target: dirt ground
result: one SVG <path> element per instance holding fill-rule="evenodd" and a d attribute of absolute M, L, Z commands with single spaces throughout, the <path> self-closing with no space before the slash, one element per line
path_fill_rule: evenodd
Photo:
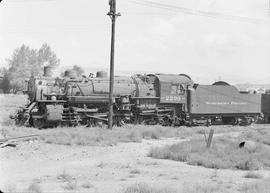
<path fill-rule="evenodd" d="M 149 149 L 154 146 L 159 146 L 167 144 L 172 144 L 180 141 L 180 139 L 165 139 L 163 140 L 145 140 L 141 143 L 121 143 L 117 145 L 104 147 L 86 146 L 70 146 L 50 144 L 43 143 L 37 140 L 19 143 L 16 148 L 8 147 L 0 149 L 1 155 L 1 179 L 0 184 L 3 191 L 7 191 L 12 188 L 17 191 L 25 191 L 33 183 L 37 180 L 43 192 L 75 192 L 98 192 L 102 193 L 115 192 L 119 192 L 129 185 L 136 183 L 145 183 L 157 186 L 163 186 L 170 187 L 181 190 L 184 188 L 200 184 L 212 186 L 221 186 L 229 192 L 237 192 L 243 183 L 253 182 L 257 179 L 247 179 L 243 177 L 247 172 L 235 170 L 221 170 L 209 169 L 197 166 L 191 166 L 184 163 L 167 160 L 161 160 L 153 159 L 147 156 Z M 68 175 L 72 177 L 72 181 L 59 178 L 62 175 Z M 270 174 L 268 171 L 259 171 L 266 179 Z M 84 184 L 88 184 L 92 187 L 83 188 Z M 71 183 L 74 187 L 68 187 Z"/>
<path fill-rule="evenodd" d="M 166 145 L 177 143 L 186 139 L 178 138 L 168 138 L 170 139 L 150 140 L 144 140 L 140 143 L 120 143 L 116 145 L 106 146 L 86 146 L 49 144 L 37 139 L 18 142 L 17 147 L 10 147 L 0 148 L 0 189 L 4 192 L 27 192 L 30 186 L 34 184 L 39 188 L 33 188 L 32 192 L 82 192 L 115 193 L 122 192 L 127 186 L 137 183 L 145 183 L 157 187 L 168 187 L 185 192 L 191 187 L 200 186 L 218 188 L 219 192 L 239 192 L 243 184 L 256 182 L 263 179 L 244 178 L 248 171 L 233 170 L 209 169 L 198 166 L 191 166 L 184 163 L 175 161 L 154 159 L 147 156 L 151 147 Z M 2 100 L 2 107 L 1 112 L 2 120 L 5 120 L 10 112 L 13 112 L 16 107 L 26 99 L 22 96 L 17 103 L 8 104 Z M 270 176 L 270 172 L 266 170 L 257 171 L 262 175 L 264 180 Z M 236 133 L 227 133 L 228 137 Z M 10 97 L 6 100 L 12 100 Z"/>

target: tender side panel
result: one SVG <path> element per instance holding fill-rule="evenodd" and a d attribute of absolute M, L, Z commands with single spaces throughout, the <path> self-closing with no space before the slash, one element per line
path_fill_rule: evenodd
<path fill-rule="evenodd" d="M 204 85 L 200 85 L 194 90 L 189 90 L 189 110 L 190 114 L 208 114 L 217 115 L 226 114 L 230 115 L 235 114 L 260 114 L 261 110 L 261 94 L 242 94 L 233 86 L 222 86 Z"/>

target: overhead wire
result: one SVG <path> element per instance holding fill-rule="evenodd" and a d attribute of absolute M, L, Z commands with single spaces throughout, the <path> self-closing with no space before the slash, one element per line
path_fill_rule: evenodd
<path fill-rule="evenodd" d="M 149 7 L 161 9 L 166 10 L 173 12 L 179 12 L 190 15 L 200 16 L 212 18 L 236 21 L 243 22 L 253 23 L 258 24 L 262 24 L 269 23 L 269 20 L 258 18 L 252 18 L 244 16 L 232 15 L 227 14 L 218 12 L 211 12 L 199 10 L 191 9 L 192 8 L 180 7 L 182 6 L 168 4 L 156 2 L 148 0 L 124 0 L 131 3 Z"/>

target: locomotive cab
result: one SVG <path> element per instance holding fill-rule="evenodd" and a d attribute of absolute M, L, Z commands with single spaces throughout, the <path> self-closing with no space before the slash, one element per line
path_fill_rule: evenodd
<path fill-rule="evenodd" d="M 155 109 L 147 109 L 139 114 L 144 116 L 144 120 L 149 118 L 149 122 L 155 123 L 159 123 L 163 125 L 179 125 L 183 122 L 185 109 L 187 100 L 187 91 L 186 93 L 188 87 L 193 85 L 193 81 L 187 76 L 183 75 L 159 74 L 147 74 L 148 80 L 151 80 L 150 84 L 151 84 L 155 94 L 155 97 L 151 97 L 148 101 L 147 105 L 152 104 Z"/>

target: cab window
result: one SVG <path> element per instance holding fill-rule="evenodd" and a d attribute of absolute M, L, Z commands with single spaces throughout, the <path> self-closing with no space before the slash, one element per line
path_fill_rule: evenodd
<path fill-rule="evenodd" d="M 181 95 L 185 93 L 185 89 L 184 89 L 183 85 L 179 84 L 175 85 L 177 84 L 173 84 L 172 86 L 171 84 L 171 94 L 176 94 Z"/>

